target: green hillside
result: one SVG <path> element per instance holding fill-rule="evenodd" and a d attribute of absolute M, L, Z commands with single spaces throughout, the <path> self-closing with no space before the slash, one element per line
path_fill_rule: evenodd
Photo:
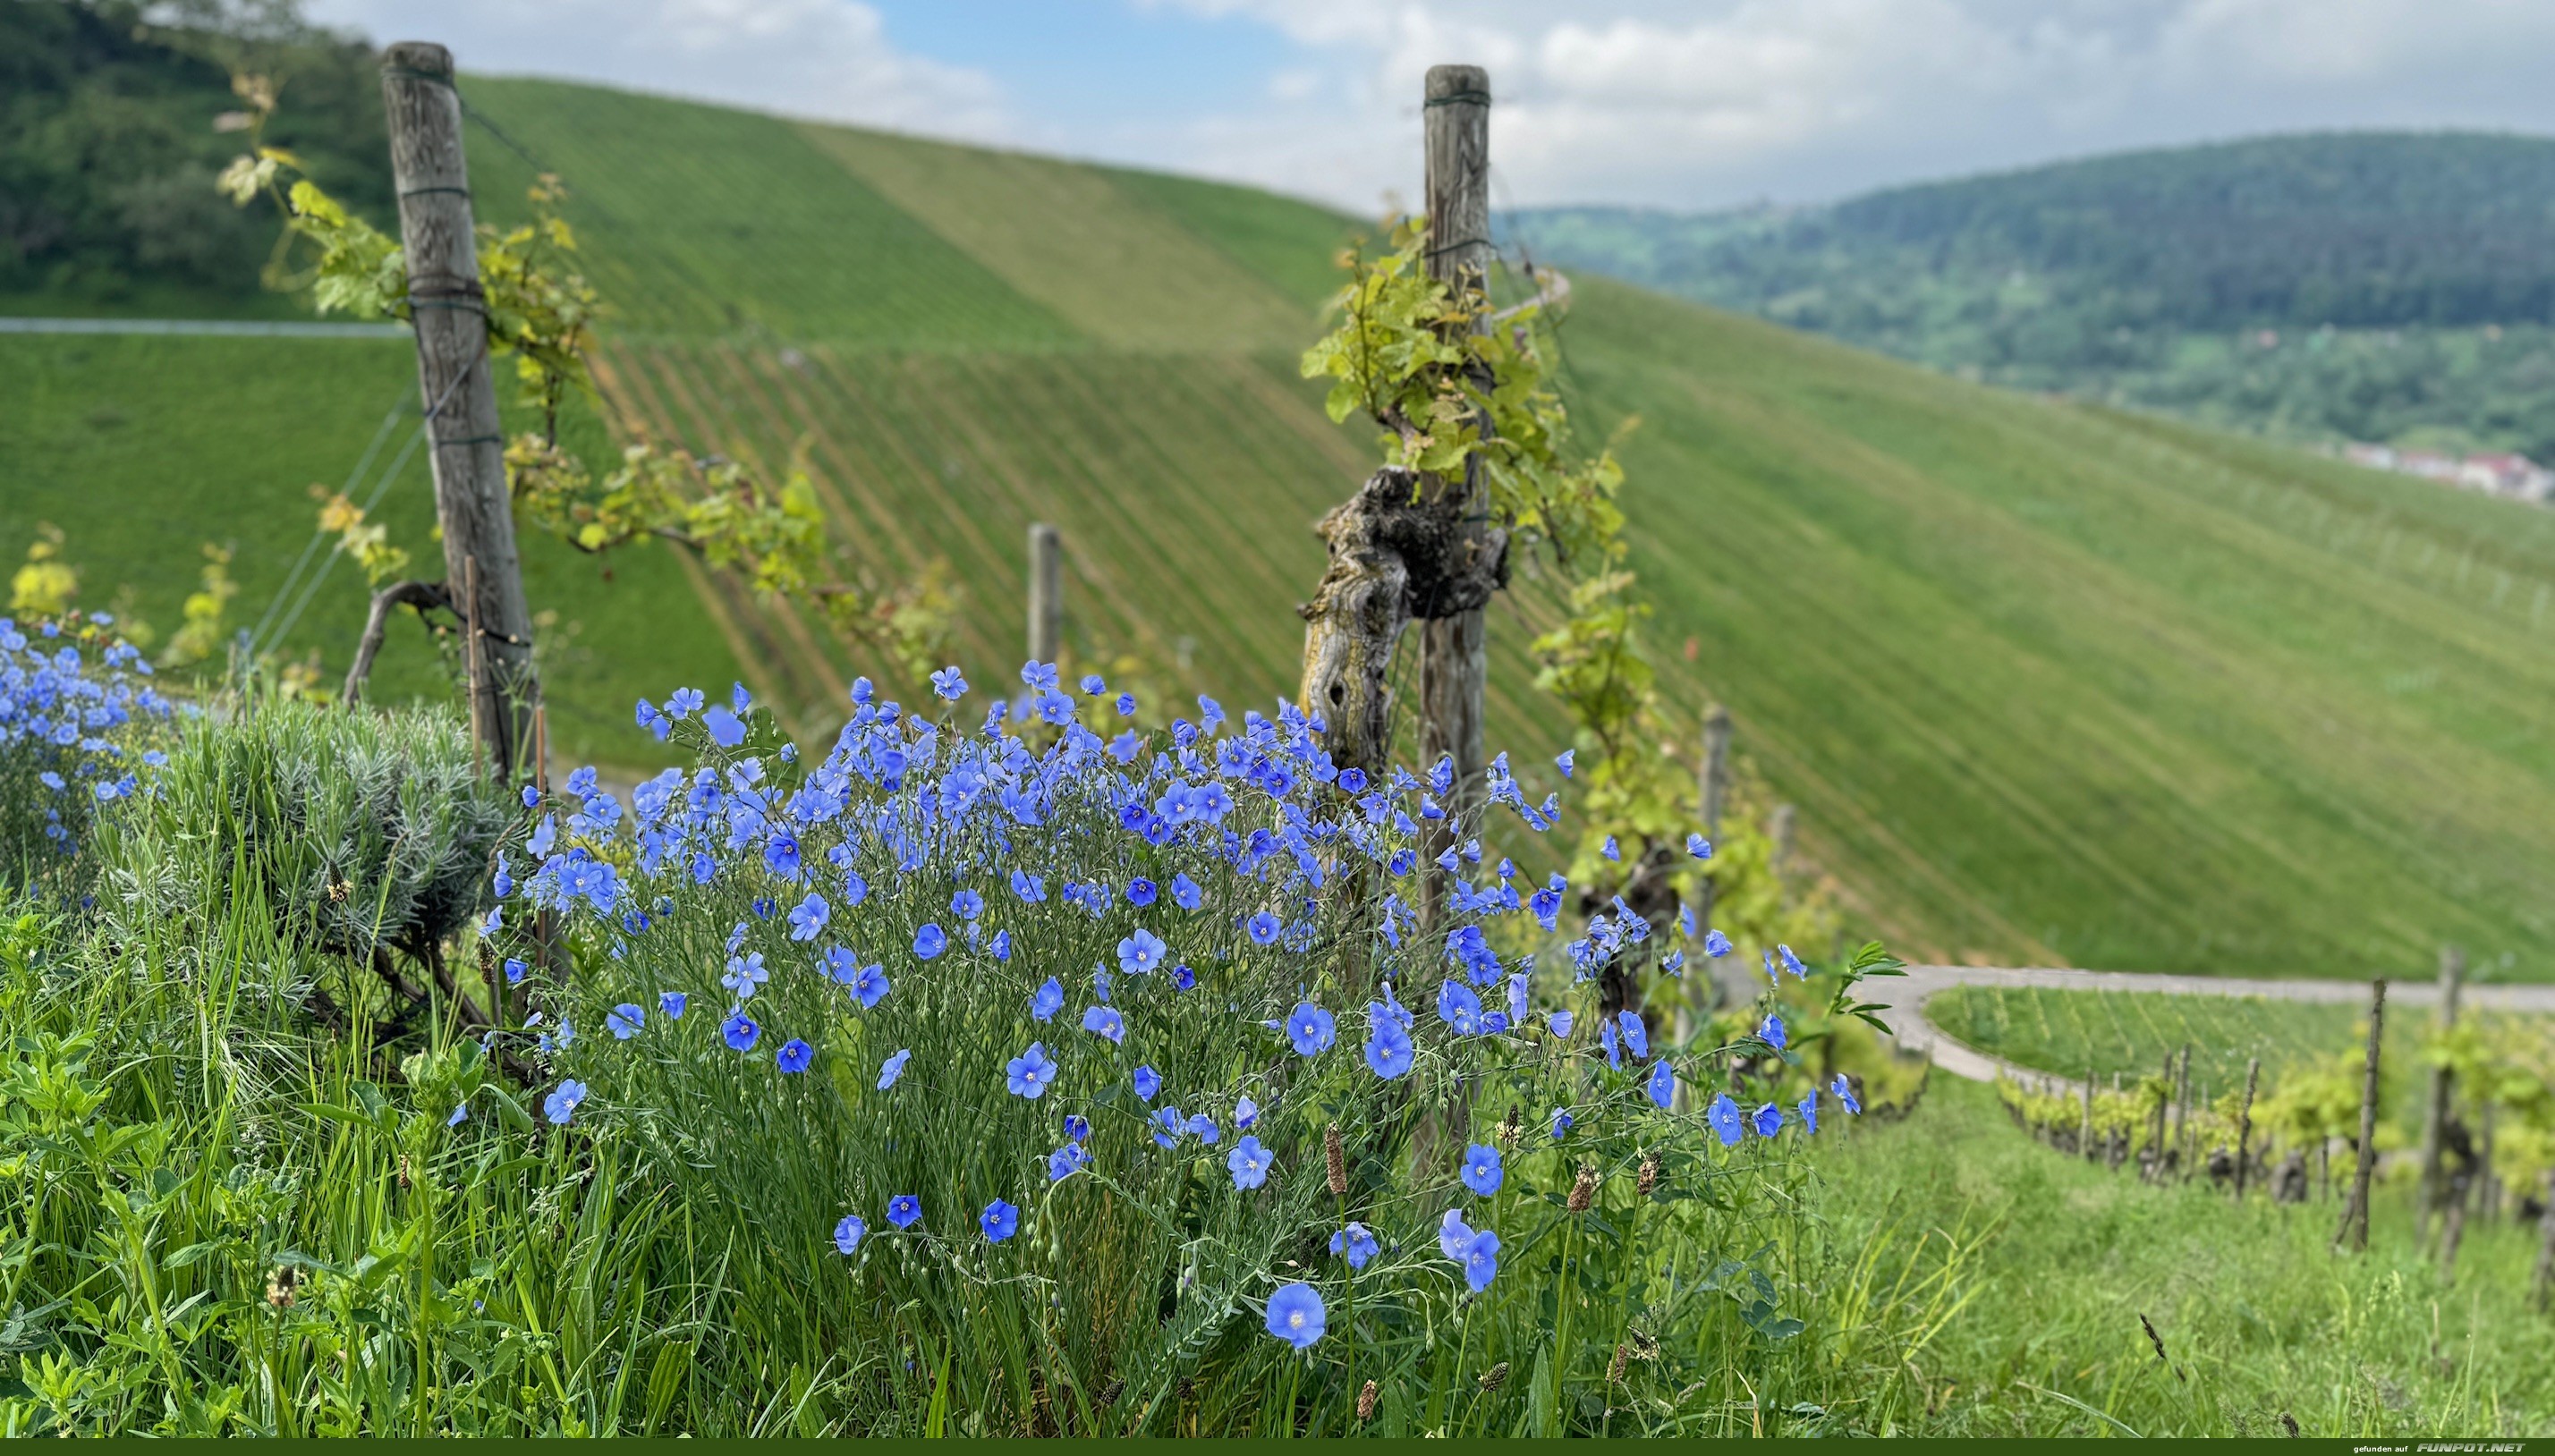
<path fill-rule="evenodd" d="M 1539 254 L 1994 382 L 2148 406 L 2282 436 L 2555 451 L 2555 139 L 2473 133 L 2335 133 L 2122 154 L 1874 192 L 1825 206 L 1695 214 L 1616 208 L 1558 208 L 1518 214 L 1506 230 Z"/>
<path fill-rule="evenodd" d="M 1691 715 L 1712 695 L 1733 704 L 1746 747 L 1802 814 L 1803 848 L 1908 955 L 2339 976 L 2427 967 L 2439 938 L 2461 938 L 2495 976 L 2555 978 L 2555 517 L 2133 416 L 1986 390 L 1815 338 L 1587 277 L 1564 326 L 1574 402 L 1602 427 L 1636 414 L 1627 491 L 1671 696 Z M 966 593 L 956 657 L 977 682 L 1004 681 L 1019 656 L 1024 528 L 1045 518 L 1067 533 L 1069 643 L 1086 660 L 1132 655 L 1160 685 L 1259 702 L 1290 688 L 1320 547 L 1307 528 L 1364 473 L 1365 432 L 1331 425 L 1293 370 L 1345 224 L 1322 210 L 1242 189 L 809 125 L 542 81 L 464 80 L 469 103 L 513 144 L 566 178 L 596 277 L 623 310 L 598 371 L 610 419 L 578 422 L 586 449 L 636 434 L 768 463 L 803 456 L 857 570 L 888 581 L 945 559 Z M 396 342 L 0 337 L 0 543 L 59 523 L 97 602 L 129 580 L 154 619 L 174 622 L 195 540 L 236 539 L 248 617 L 262 609 L 305 538 L 309 480 L 338 482 L 407 379 Z M 661 552 L 595 562 L 544 546 L 529 551 L 535 604 L 558 612 L 550 682 L 565 751 L 636 762 L 628 696 L 740 672 L 817 729 L 864 659 Z M 1494 738 L 1544 753 L 1555 730 L 1527 687 L 1519 645 L 1549 609 L 1525 582 L 1495 610 Z M 355 585 L 333 579 L 294 639 L 341 669 L 360 614 Z M 488 212 L 504 215 L 535 164 L 474 126 L 474 182 Z M 412 467 L 385 506 L 403 542 L 429 553 L 423 472 Z M 428 683 L 434 664 L 406 639 L 394 685 Z"/>

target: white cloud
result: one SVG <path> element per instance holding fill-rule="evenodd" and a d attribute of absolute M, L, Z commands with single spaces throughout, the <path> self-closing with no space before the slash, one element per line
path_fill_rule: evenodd
<path fill-rule="evenodd" d="M 985 72 L 903 53 L 890 43 L 878 10 L 854 0 L 311 0 L 313 20 L 359 29 L 377 42 L 427 38 L 449 46 L 462 69 L 585 79 L 808 117 L 988 140 L 1008 139 L 1017 130 L 998 83 Z"/>
<path fill-rule="evenodd" d="M 2555 48 L 2555 3 L 2543 0 L 1654 0 L 1561 7 L 1516 0 L 1139 0 L 1195 14 L 1250 17 L 1313 53 L 1337 73 L 1322 107 L 1199 119 L 1183 133 L 1192 165 L 1366 207 L 1383 188 L 1412 188 L 1420 80 L 1428 63 L 1458 60 L 1488 65 L 1500 104 L 1493 117 L 1493 155 L 1504 201 L 1614 200 L 1707 207 L 1763 196 L 1809 199 L 1893 182 L 2132 146 L 2169 144 L 2259 131 L 2385 124 L 2555 129 L 2555 100 L 2536 79 L 2537 60 Z"/>

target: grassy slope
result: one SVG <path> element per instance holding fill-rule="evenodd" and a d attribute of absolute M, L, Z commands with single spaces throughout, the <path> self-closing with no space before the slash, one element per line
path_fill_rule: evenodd
<path fill-rule="evenodd" d="M 2345 974 L 2427 963 L 2435 940 L 2455 935 L 2516 976 L 2555 975 L 2555 748 L 2547 734 L 2555 519 L 2152 422 L 1975 389 L 1805 337 L 1588 279 L 1565 329 L 1576 402 L 1603 425 L 1637 413 L 1628 490 L 1661 645 L 1681 706 L 1721 693 L 1779 789 L 1802 802 L 1807 848 L 1846 883 L 1871 921 L 1912 953 L 2176 969 Z M 1034 518 L 1066 526 L 1072 644 L 1093 659 L 1135 653 L 1158 683 L 1259 702 L 1291 684 L 1298 639 L 1292 610 L 1320 569 L 1309 522 L 1361 473 L 1365 431 L 1329 425 L 1290 366 L 1345 225 L 1327 212 L 1239 188 L 977 153 L 548 83 L 472 81 L 471 103 L 572 185 L 594 272 L 625 312 L 604 376 L 626 429 L 776 463 L 803 446 L 857 571 L 885 580 L 946 557 L 967 593 L 957 657 L 977 682 L 1005 680 L 1017 652 L 1022 530 Z M 607 589 L 589 564 L 537 579 L 535 594 L 585 627 L 552 700 L 581 714 L 562 739 L 576 753 L 638 757 L 620 704 L 678 679 L 722 681 L 733 659 L 813 721 L 869 661 L 713 587 L 714 614 L 667 609 L 675 568 L 633 559 Z M 277 507 L 359 446 L 399 369 L 386 350 L 380 381 L 312 380 L 353 438 L 304 441 L 269 408 L 205 408 L 155 447 L 166 460 L 310 458 L 225 470 L 278 484 Z M 1522 750 L 1549 742 L 1517 649 L 1548 607 L 1526 589 L 1499 614 L 1494 736 Z M 160 495 L 94 518 L 215 522 L 165 468 L 61 475 L 57 498 L 148 481 Z M 118 577 L 149 573 L 213 526 L 145 541 L 107 530 L 87 557 Z M 473 131 L 478 192 L 501 215 L 533 169 Z M 151 342 L 120 380 L 63 386 L 52 415 L 76 422 L 86 397 L 149 389 Z M 37 347 L 9 341 L 0 369 L 45 371 Z M 33 512 L 0 494 L 0 535 L 20 536 Z"/>
<path fill-rule="evenodd" d="M 2011 1128 L 1987 1087 L 1938 1077 L 1914 1117 L 1897 1125 L 1860 1124 L 1824 1162 L 1830 1188 L 1820 1210 L 1846 1247 L 1866 1252 L 1888 1280 L 1922 1239 L 1919 1274 L 1942 1270 L 1947 1246 L 1985 1241 L 1953 1275 L 1970 1300 L 1907 1363 L 1932 1414 L 1923 1434 L 2035 1435 L 2280 1435 L 2283 1410 L 2309 1435 L 2343 1437 L 2396 1429 L 2541 1434 L 2555 1427 L 2555 1367 L 2528 1353 L 2544 1321 L 2523 1307 L 2534 1231 L 2508 1221 L 2472 1224 L 2453 1285 L 2413 1250 L 2408 1197 L 2374 1198 L 2371 1252 L 2339 1259 L 2329 1249 L 2338 1209 L 2326 1202 L 2279 1208 L 2257 1198 L 2239 1208 L 2205 1182 L 2152 1187 L 2045 1149 Z M 2188 1385 L 2161 1368 L 2138 1323 L 2150 1317 Z M 1848 1322 L 1842 1306 L 1814 1320 L 1822 1330 Z M 1930 1297 L 1919 1276 L 1904 1298 Z M 1855 1411 L 1839 1407 L 1836 1425 L 1853 1423 Z"/>

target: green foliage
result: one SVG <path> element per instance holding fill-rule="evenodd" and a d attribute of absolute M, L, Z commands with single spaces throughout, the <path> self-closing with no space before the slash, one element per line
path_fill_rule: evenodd
<path fill-rule="evenodd" d="M 305 157 L 324 183 L 368 209 L 391 201 L 377 78 L 367 49 L 299 23 L 290 8 L 249 2 L 149 6 L 120 0 L 27 0 L 0 8 L 0 192 L 11 199 L 0 252 L 0 311 L 216 316 L 297 311 L 258 293 L 258 269 L 271 241 L 264 231 L 221 205 L 210 189 L 246 112 L 229 76 L 246 72 L 262 96 L 287 95 L 294 113 L 271 140 Z"/>

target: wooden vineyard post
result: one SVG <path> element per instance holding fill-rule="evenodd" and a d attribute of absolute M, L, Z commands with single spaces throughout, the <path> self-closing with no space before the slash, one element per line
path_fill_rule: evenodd
<path fill-rule="evenodd" d="M 2168 1052 L 2164 1061 L 2161 1092 L 2153 1116 L 2147 1165 L 2142 1171 L 2147 1180 L 2160 1182 L 2163 1178 L 2168 1115 L 2173 1096 L 2174 1072 L 2174 1056 Z"/>
<path fill-rule="evenodd" d="M 2555 1169 L 2550 1169 L 2544 1180 L 2541 1197 L 2543 1208 L 2540 1220 L 2540 1247 L 2532 1280 L 2532 1300 L 2539 1311 L 2555 1311 Z"/>
<path fill-rule="evenodd" d="M 472 718 L 498 778 L 510 781 L 520 766 L 537 692 L 532 654 L 532 625 L 521 578 L 507 479 L 461 131 L 462 114 L 450 53 L 437 44 L 404 41 L 385 50 L 381 73 L 413 322 L 447 583 L 477 582 L 465 619 L 476 618 L 472 645 L 483 648 L 481 680 L 473 688 Z"/>
<path fill-rule="evenodd" d="M 2250 1060 L 2240 1119 L 2235 1179 L 2235 1197 L 2240 1204 L 2244 1199 L 2248 1182 L 2252 1109 L 2257 1089 L 2260 1061 L 2257 1056 Z"/>
<path fill-rule="evenodd" d="M 2082 1115 L 2080 1128 L 2079 1153 L 2086 1161 L 2093 1161 L 2096 1156 L 2094 1135 L 2095 1071 L 2089 1065 L 2082 1089 Z"/>
<path fill-rule="evenodd" d="M 2370 1187 L 2375 1159 L 2374 1140 L 2379 1086 L 2380 1044 L 2386 982 L 2381 978 L 2372 981 L 2369 1031 L 2355 1174 L 2335 1243 L 2339 1247 L 2347 1244 L 2354 1252 L 2365 1252 L 2368 1244 Z"/>
<path fill-rule="evenodd" d="M 2455 1073 L 2445 1059 L 2431 1069 L 2420 1151 L 2419 1176 L 2416 1195 L 2416 1248 L 2428 1249 L 2434 1216 L 2440 1211 L 2444 1190 L 2441 1170 L 2447 1127 L 2451 1117 L 2455 1090 Z M 2441 951 L 2439 974 L 2442 997 L 2439 1026 L 2444 1033 L 2454 1030 L 2458 1019 L 2465 963 L 2462 949 L 2451 944 Z"/>
<path fill-rule="evenodd" d="M 1050 665 L 1060 661 L 1062 626 L 1062 574 L 1060 531 L 1049 523 L 1033 523 L 1029 528 L 1027 651 L 1031 662 Z"/>
<path fill-rule="evenodd" d="M 1423 101 L 1426 208 L 1429 225 L 1427 263 L 1429 276 L 1463 293 L 1486 291 L 1491 259 L 1488 160 L 1491 87 L 1486 70 L 1471 65 L 1437 65 L 1426 73 Z M 1483 807 L 1486 759 L 1484 713 L 1487 672 L 1487 618 L 1480 604 L 1444 613 L 1422 608 L 1418 664 L 1420 761 L 1426 767 L 1450 756 L 1456 771 L 1446 818 L 1436 824 L 1424 857 L 1433 859 L 1445 843 L 1460 841 Z M 1506 539 L 1488 530 L 1488 503 L 1478 461 L 1468 461 L 1463 479 L 1433 483 L 1454 498 L 1461 522 L 1448 549 L 1461 561 L 1499 556 Z M 1424 910 L 1432 919 L 1443 893 L 1442 877 L 1433 872 L 1426 886 Z"/>

